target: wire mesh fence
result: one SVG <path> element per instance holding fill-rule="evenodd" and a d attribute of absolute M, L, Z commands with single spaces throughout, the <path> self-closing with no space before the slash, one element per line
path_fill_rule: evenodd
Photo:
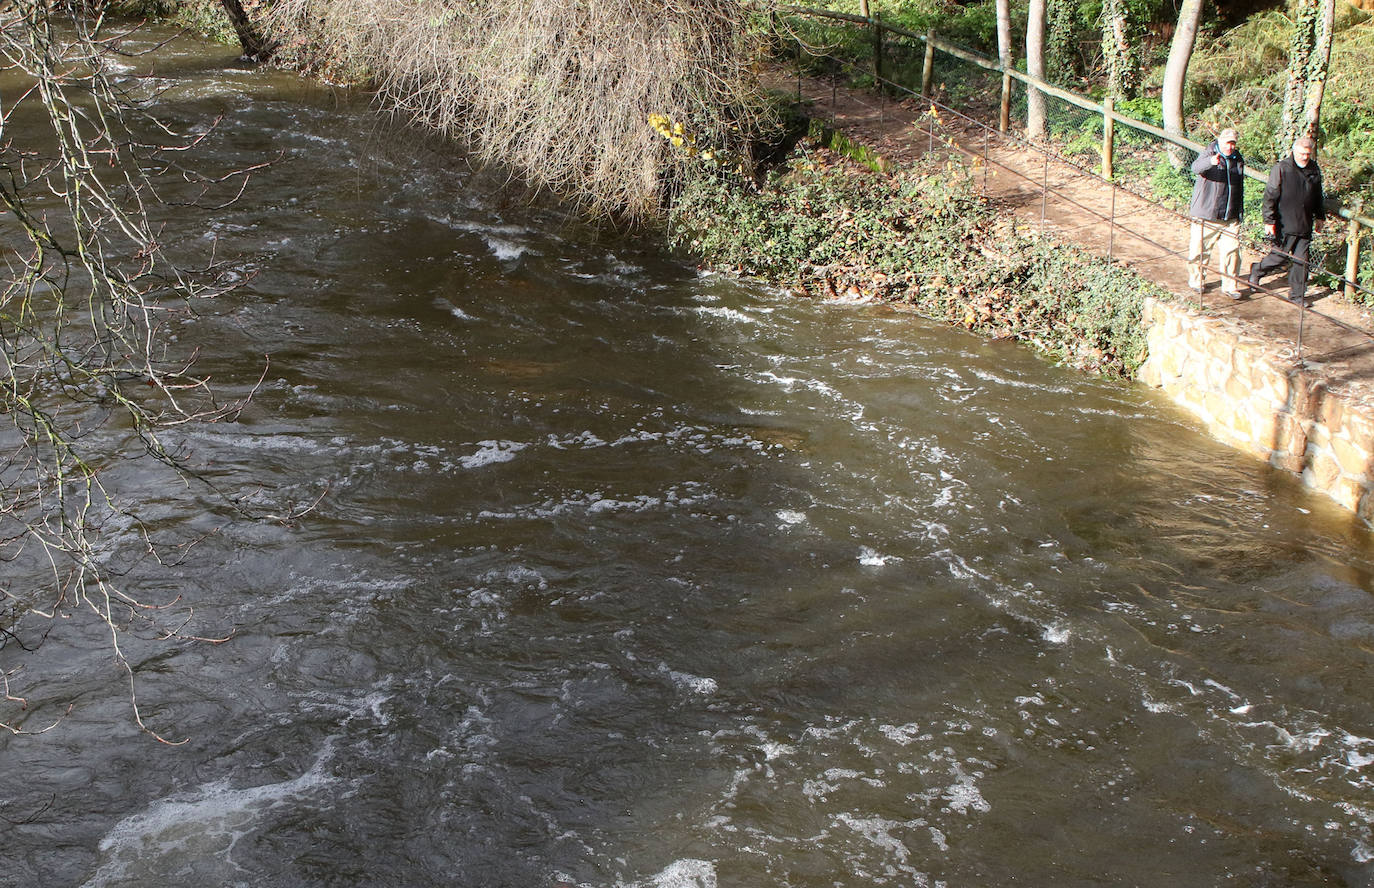
<path fill-rule="evenodd" d="M 822 26 L 794 27 L 799 37 L 798 59 L 805 70 L 828 80 L 833 109 L 839 88 L 873 89 L 877 102 L 903 99 L 933 113 L 909 136 L 917 144 L 927 142 L 926 150 L 954 151 L 977 157 L 981 140 L 983 168 L 1018 177 L 1040 191 L 1042 225 L 1051 199 L 1089 219 L 1076 227 L 1105 230 L 1107 255 L 1112 255 L 1115 240 L 1124 235 L 1153 249 L 1153 255 L 1128 263 L 1152 279 L 1150 264 L 1187 260 L 1187 244 L 1159 237 L 1138 219 L 1140 202 L 1171 215 L 1183 229 L 1194 178 L 1188 165 L 1196 153 L 1163 136 L 1154 121 L 1128 122 L 1119 111 L 1113 116 L 1112 139 L 1104 139 L 1104 109 L 1080 97 L 1068 98 L 1041 92 L 1044 104 L 1044 136 L 1028 138 L 1032 84 L 1008 77 L 1009 94 L 1003 99 L 1004 77 L 975 54 L 922 35 L 877 27 L 875 21 L 850 16 L 848 21 L 826 19 Z M 1343 290 L 1353 301 L 1374 304 L 1374 256 L 1359 245 L 1371 239 L 1370 226 L 1333 219 L 1336 224 L 1314 240 L 1309 260 L 1315 284 Z M 1251 180 L 1246 190 L 1246 224 L 1240 238 L 1252 251 L 1264 253 L 1273 245 L 1264 237 L 1260 209 L 1264 183 Z M 1039 158 L 1039 183 L 1023 162 L 1012 167 L 989 155 L 989 144 L 1031 152 Z M 1082 178 L 1094 179 L 1109 195 L 1106 207 L 1099 201 L 1085 201 L 1071 183 Z M 1303 315 L 1311 307 L 1299 304 L 1297 324 L 1298 358 L 1301 363 Z M 1318 311 L 1330 322 L 1369 337 L 1368 332 Z M 1008 126 L 999 126 L 1003 101 L 1008 105 Z M 1258 288 L 1257 296 L 1278 296 L 1273 286 Z M 1182 168 L 1171 155 L 1182 153 Z"/>

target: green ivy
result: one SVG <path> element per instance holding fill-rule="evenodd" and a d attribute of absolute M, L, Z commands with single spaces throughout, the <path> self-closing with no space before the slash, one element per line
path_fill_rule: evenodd
<path fill-rule="evenodd" d="M 787 166 L 758 187 L 725 177 L 701 177 L 686 184 L 670 213 L 670 239 L 712 267 L 758 276 L 803 295 L 857 294 L 906 303 L 925 316 L 997 337 L 1024 341 L 1074 366 L 1131 378 L 1145 355 L 1140 313 L 1145 295 L 1167 295 L 1135 274 L 1078 249 L 1044 239 L 991 210 L 982 199 L 971 170 L 958 164 L 918 167 L 888 175 L 878 174 L 815 147 L 795 154 Z"/>

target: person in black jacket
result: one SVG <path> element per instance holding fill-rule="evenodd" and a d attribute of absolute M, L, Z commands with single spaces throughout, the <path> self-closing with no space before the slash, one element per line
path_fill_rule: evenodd
<path fill-rule="evenodd" d="M 1191 223 L 1188 256 L 1189 285 L 1200 292 L 1205 282 L 1205 268 L 1209 254 L 1214 246 L 1218 249 L 1222 292 L 1234 299 L 1241 298 L 1239 287 L 1240 261 L 1240 223 L 1243 207 L 1245 159 L 1237 149 L 1238 132 L 1228 127 L 1198 157 L 1191 166 L 1196 178 L 1190 206 Z"/>
<path fill-rule="evenodd" d="M 1263 198 L 1263 216 L 1266 233 L 1274 240 L 1274 247 L 1261 261 L 1251 266 L 1249 276 L 1250 286 L 1258 288 L 1262 277 L 1289 263 L 1289 301 L 1305 304 L 1310 247 L 1314 231 L 1321 231 L 1325 216 L 1321 171 L 1315 159 L 1316 143 L 1311 137 L 1303 136 L 1293 143 L 1291 154 L 1271 168 Z"/>

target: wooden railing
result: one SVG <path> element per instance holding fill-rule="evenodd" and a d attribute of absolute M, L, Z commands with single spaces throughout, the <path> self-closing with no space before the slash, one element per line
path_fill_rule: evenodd
<path fill-rule="evenodd" d="M 1018 70 L 1005 68 L 998 62 L 939 39 L 933 31 L 922 34 L 885 22 L 870 13 L 868 0 L 861 0 L 861 15 L 856 15 L 828 10 L 793 6 L 784 8 L 787 12 L 852 23 L 872 29 L 874 48 L 874 75 L 883 81 L 883 34 L 888 33 L 922 42 L 925 46 L 920 95 L 930 97 L 932 87 L 934 54 L 937 50 L 949 56 L 999 74 L 1003 77 L 998 128 L 1005 133 L 1009 127 L 1012 80 L 1020 81 L 1030 88 L 1102 117 L 1101 175 L 1112 180 L 1115 151 L 1115 125 L 1120 124 L 1155 137 L 1165 142 L 1197 153 L 1206 149 L 1205 145 L 1167 132 L 1160 127 L 1117 113 L 1110 97 L 1101 104 Z M 1364 230 L 1374 231 L 1374 220 L 1345 207 L 1337 207 L 1332 213 L 1347 222 L 1346 244 L 1347 252 L 1343 284 L 1347 298 L 1355 299 L 1357 290 L 1364 290 L 1358 283 L 1361 242 Z M 1248 168 L 1245 175 L 1259 182 L 1267 182 L 1267 176 Z"/>

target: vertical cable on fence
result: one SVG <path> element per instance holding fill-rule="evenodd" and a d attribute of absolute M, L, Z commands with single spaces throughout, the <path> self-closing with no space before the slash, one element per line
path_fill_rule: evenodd
<path fill-rule="evenodd" d="M 1111 190 L 1109 229 L 1108 258 L 1110 260 L 1114 258 L 1114 237 L 1116 224 L 1115 221 L 1115 214 L 1117 191 L 1117 186 L 1113 183 L 1109 183 Z"/>
<path fill-rule="evenodd" d="M 1299 314 L 1297 338 L 1297 349 L 1296 366 L 1300 368 L 1304 366 L 1303 355 L 1303 344 L 1304 322 L 1307 311 L 1305 305 L 1299 301 L 1296 305 Z"/>
<path fill-rule="evenodd" d="M 1046 215 L 1048 188 L 1048 176 L 1049 156 L 1047 151 L 1043 155 L 1044 162 L 1042 184 L 1041 223 L 1042 233 L 1046 228 Z"/>
<path fill-rule="evenodd" d="M 1344 286 L 1344 291 L 1347 298 L 1354 302 L 1358 278 L 1360 243 L 1360 223 L 1353 217 L 1349 222 L 1347 233 L 1347 256 Z"/>
<path fill-rule="evenodd" d="M 832 90 L 830 108 L 830 113 L 832 125 L 837 124 L 837 92 L 838 70 L 838 63 L 831 65 L 831 82 Z"/>
<path fill-rule="evenodd" d="M 984 132 L 982 155 L 983 167 L 983 194 L 985 201 L 988 197 L 988 178 L 989 172 L 988 168 L 989 162 L 989 146 L 990 130 L 985 127 Z"/>

